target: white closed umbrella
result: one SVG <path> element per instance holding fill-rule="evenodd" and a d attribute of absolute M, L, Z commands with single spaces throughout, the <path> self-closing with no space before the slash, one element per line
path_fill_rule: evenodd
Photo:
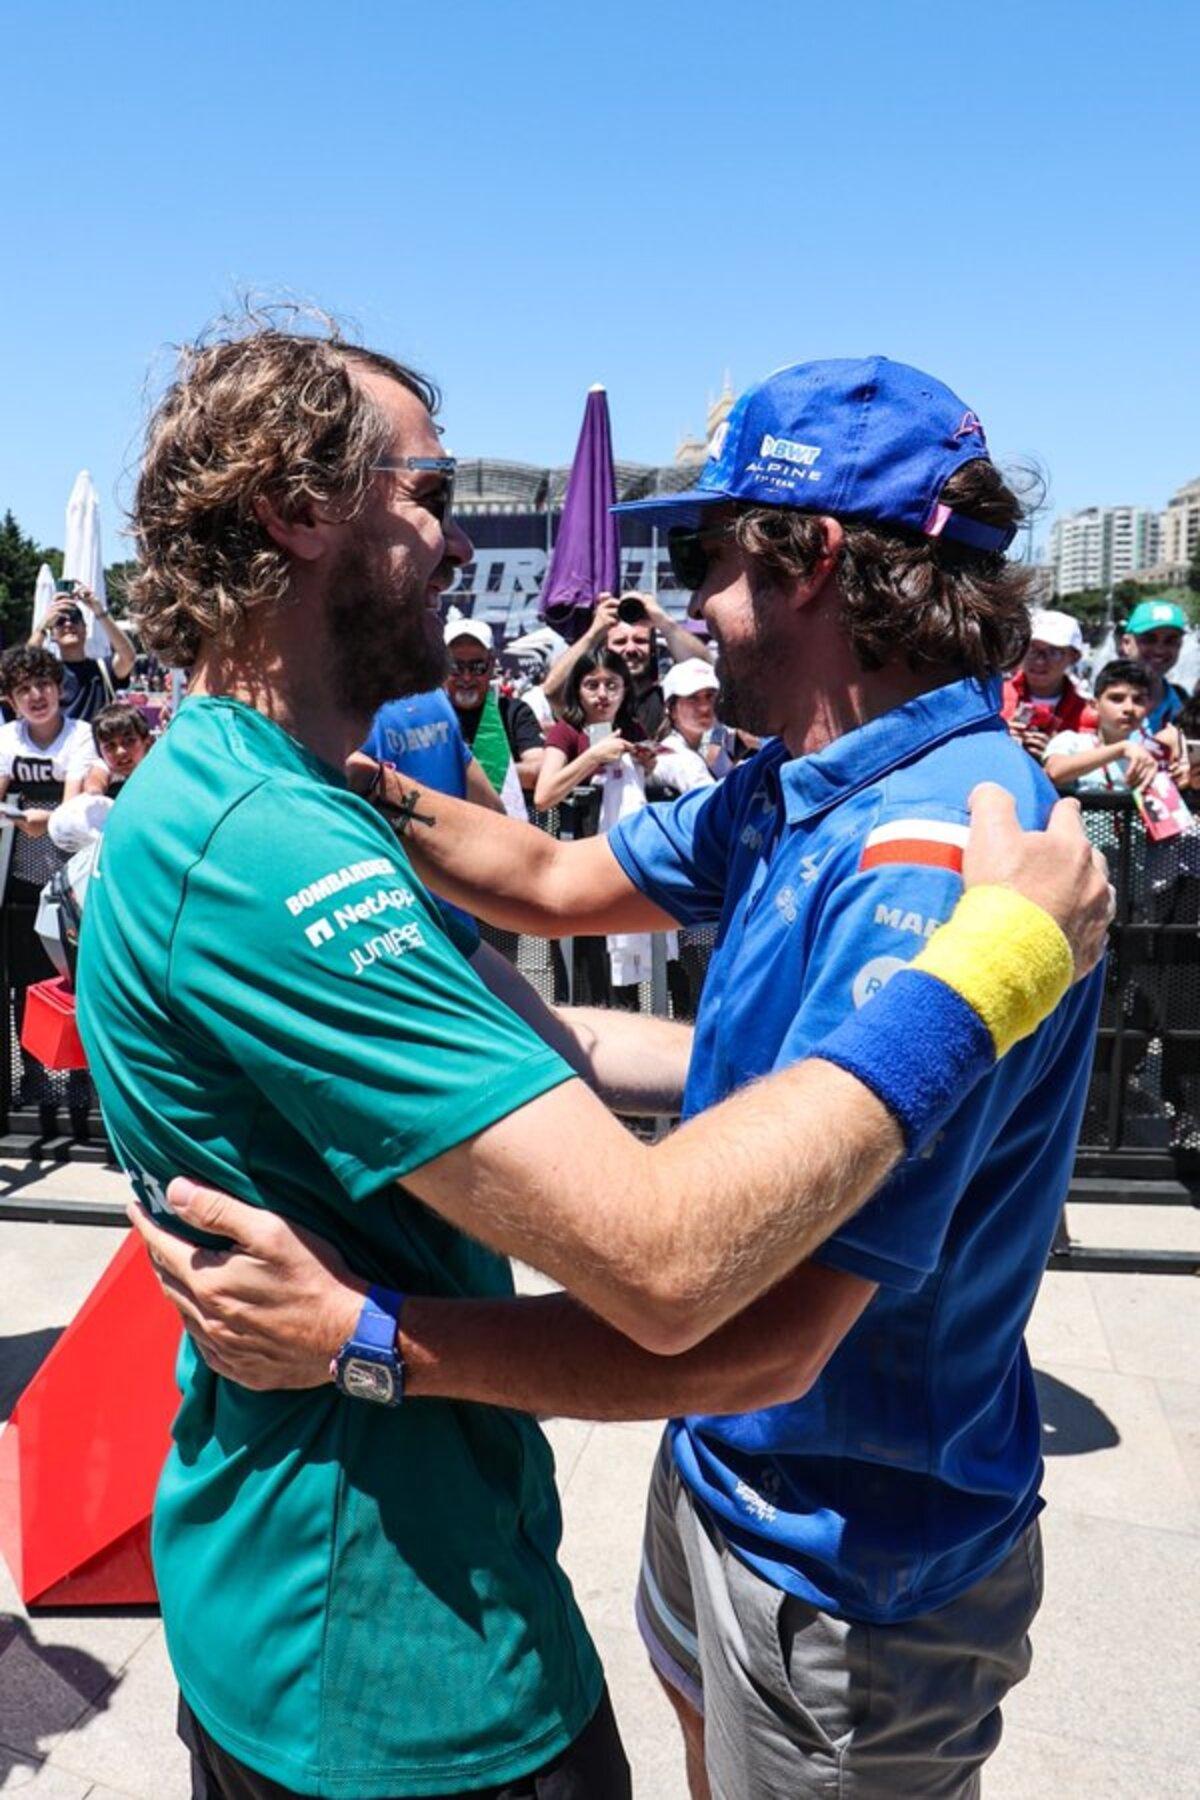
<path fill-rule="evenodd" d="M 89 472 L 83 469 L 77 477 L 67 504 L 62 578 L 79 581 L 93 593 L 102 608 L 107 606 L 101 540 L 99 498 Z M 108 653 L 108 639 L 98 620 L 89 617 L 86 654 L 99 659 Z"/>
<path fill-rule="evenodd" d="M 57 596 L 55 579 L 48 564 L 43 563 L 39 569 L 35 585 L 33 601 L 33 627 L 35 631 L 44 621 Z"/>

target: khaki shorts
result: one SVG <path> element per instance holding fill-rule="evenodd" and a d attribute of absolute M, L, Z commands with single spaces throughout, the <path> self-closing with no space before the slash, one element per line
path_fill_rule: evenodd
<path fill-rule="evenodd" d="M 657 1672 L 705 1717 L 705 1753 L 714 1800 L 795 1800 L 818 1795 L 844 1800 L 968 1800 L 979 1793 L 979 1769 L 1000 1740 L 1000 1701 L 1028 1673 L 1031 1657 L 1028 1629 L 1043 1596 L 1039 1526 L 1031 1524 L 999 1567 L 952 1602 L 917 1619 L 889 1626 L 857 1623 L 832 1616 L 773 1585 L 738 1559 L 679 1478 L 665 1438 L 650 1488 L 637 1604 L 638 1625 Z"/>

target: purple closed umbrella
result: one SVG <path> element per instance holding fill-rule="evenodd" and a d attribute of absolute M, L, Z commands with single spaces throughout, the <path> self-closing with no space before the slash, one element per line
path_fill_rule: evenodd
<path fill-rule="evenodd" d="M 589 390 L 581 431 L 572 465 L 557 536 L 539 601 L 539 616 L 573 642 L 590 618 L 597 594 L 616 591 L 619 578 L 619 536 L 617 520 L 610 511 L 616 500 L 614 463 L 606 391 L 600 384 Z"/>

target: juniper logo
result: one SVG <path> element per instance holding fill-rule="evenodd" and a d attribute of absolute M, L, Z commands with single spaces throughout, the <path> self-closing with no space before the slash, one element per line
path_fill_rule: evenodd
<path fill-rule="evenodd" d="M 815 464 L 821 453 L 821 447 L 804 444 L 797 441 L 764 434 L 759 453 L 762 457 L 791 462 L 809 469 Z"/>

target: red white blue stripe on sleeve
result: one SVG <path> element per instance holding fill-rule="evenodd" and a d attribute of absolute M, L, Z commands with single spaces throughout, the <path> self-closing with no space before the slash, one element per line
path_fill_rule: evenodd
<path fill-rule="evenodd" d="M 913 818 L 889 822 L 877 827 L 868 834 L 863 846 L 859 866 L 863 871 L 889 864 L 921 865 L 948 869 L 961 874 L 968 833 L 967 825 L 937 820 Z"/>

